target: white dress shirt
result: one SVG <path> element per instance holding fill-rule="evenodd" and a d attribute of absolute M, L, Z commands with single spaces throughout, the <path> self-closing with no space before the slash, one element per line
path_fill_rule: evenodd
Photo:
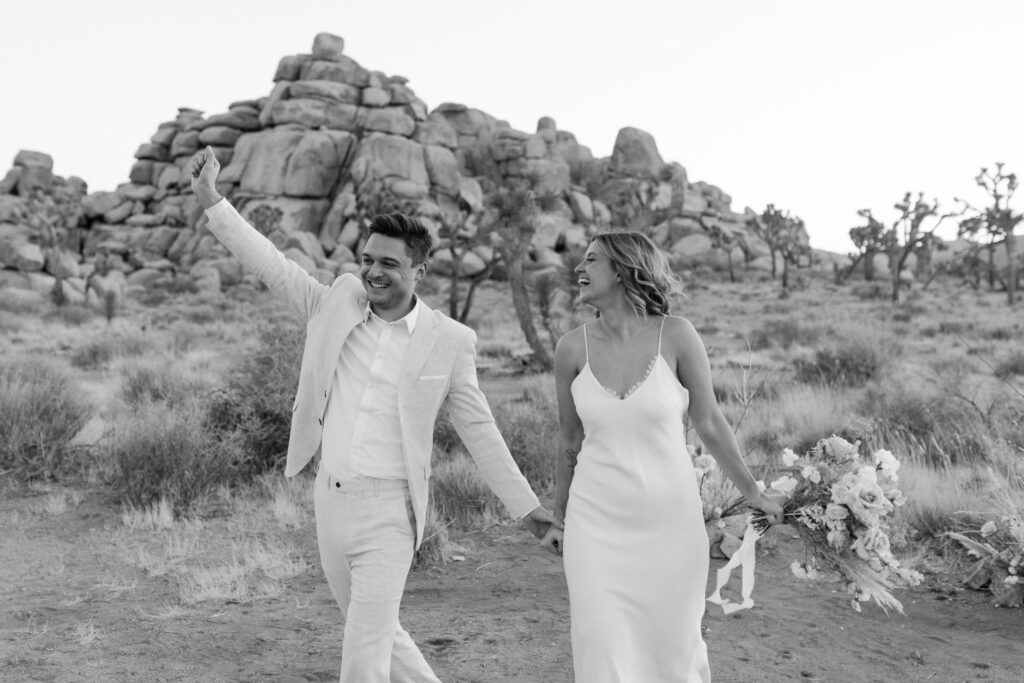
<path fill-rule="evenodd" d="M 343 344 L 332 382 L 324 419 L 322 442 L 322 465 L 329 474 L 342 481 L 358 477 L 389 479 L 407 479 L 407 473 L 402 443 L 398 407 L 398 386 L 404 357 L 419 314 L 420 301 L 416 298 L 412 309 L 404 318 L 388 323 L 375 314 L 367 303 L 363 322 L 354 327 Z"/>

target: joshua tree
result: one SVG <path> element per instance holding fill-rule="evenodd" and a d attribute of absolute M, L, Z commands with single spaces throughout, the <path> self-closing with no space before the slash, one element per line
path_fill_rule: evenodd
<path fill-rule="evenodd" d="M 747 219 L 747 224 L 755 234 L 763 240 L 770 250 L 773 278 L 777 275 L 776 255 L 780 256 L 783 264 L 782 283 L 784 290 L 789 286 L 789 265 L 798 263 L 801 256 L 809 251 L 803 240 L 805 225 L 802 219 L 790 216 L 788 211 L 780 211 L 772 204 L 768 204 L 763 214 Z"/>
<path fill-rule="evenodd" d="M 928 242 L 934 239 L 935 232 L 946 219 L 956 214 L 938 215 L 938 201 L 925 202 L 923 193 L 919 193 L 916 199 L 912 201 L 912 193 L 908 192 L 893 206 L 900 212 L 885 240 L 889 248 L 890 272 L 892 280 L 892 302 L 898 302 L 900 290 L 900 274 L 907 259 Z M 923 225 L 931 218 L 938 218 L 929 229 L 925 230 Z"/>
<path fill-rule="evenodd" d="M 861 209 L 857 213 L 867 221 L 865 225 L 854 227 L 849 230 L 849 236 L 854 245 L 858 249 L 858 253 L 844 275 L 839 278 L 840 281 L 845 280 L 854 270 L 860 261 L 864 260 L 864 272 L 865 280 L 870 281 L 874 280 L 874 256 L 879 253 L 883 253 L 889 250 L 888 241 L 889 235 L 884 224 L 874 218 L 869 209 Z"/>
<path fill-rule="evenodd" d="M 536 228 L 538 209 L 537 200 L 532 190 L 527 187 L 503 184 L 490 193 L 487 203 L 487 229 L 493 231 L 494 245 L 506 268 L 515 311 L 521 328 L 533 353 L 533 365 L 542 370 L 550 370 L 553 366 L 551 355 L 541 340 L 534 323 L 527 284 L 525 265 Z"/>
<path fill-rule="evenodd" d="M 482 271 L 467 278 L 461 276 L 462 265 L 467 254 L 482 246 L 490 247 L 493 233 L 492 226 L 483 223 L 482 216 L 473 213 L 465 204 L 454 210 L 443 212 L 441 217 L 442 225 L 438 235 L 442 240 L 439 250 L 448 250 L 452 257 L 451 262 L 449 298 L 449 316 L 463 323 L 467 321 L 477 287 L 491 276 L 501 260 L 500 252 L 496 249 L 491 248 L 491 256 L 485 262 L 485 266 Z M 460 279 L 468 280 L 468 285 L 463 293 L 459 286 Z"/>
<path fill-rule="evenodd" d="M 1008 260 L 1008 272 L 1005 284 L 1007 291 L 1009 305 L 1014 305 L 1017 282 L 1015 239 L 1014 230 L 1024 217 L 1024 213 L 1013 213 L 1009 203 L 1018 186 L 1017 176 L 1013 173 L 1005 174 L 1003 170 L 1004 164 L 998 161 L 994 174 L 984 167 L 975 178 L 976 184 L 984 189 L 991 199 L 991 205 L 980 210 L 962 200 L 966 212 L 972 214 L 960 221 L 959 232 L 960 236 L 974 237 L 984 230 L 989 235 L 992 248 L 997 241 L 1002 240 Z M 994 273 L 994 268 L 990 268 L 990 279 Z M 990 249 L 990 265 L 992 253 Z"/>

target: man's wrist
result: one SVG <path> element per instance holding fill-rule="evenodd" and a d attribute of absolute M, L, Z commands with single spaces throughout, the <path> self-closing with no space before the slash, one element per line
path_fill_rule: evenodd
<path fill-rule="evenodd" d="M 208 210 L 221 201 L 224 198 L 215 190 L 200 189 L 195 192 L 196 196 L 204 210 Z"/>

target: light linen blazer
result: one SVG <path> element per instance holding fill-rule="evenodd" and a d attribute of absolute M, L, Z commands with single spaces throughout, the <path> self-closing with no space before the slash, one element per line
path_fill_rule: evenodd
<path fill-rule="evenodd" d="M 446 404 L 454 426 L 486 481 L 514 518 L 521 518 L 539 505 L 538 499 L 518 468 L 500 434 L 478 382 L 475 365 L 475 332 L 421 303 L 421 310 L 404 359 L 399 385 L 398 405 L 404 458 L 416 524 L 416 548 L 422 541 L 426 516 L 434 425 L 441 405 Z M 225 199 L 206 211 L 209 229 L 243 264 L 275 294 L 283 298 L 307 320 L 305 342 L 292 420 L 285 473 L 289 477 L 299 473 L 320 450 L 325 410 L 342 346 L 352 329 L 363 320 L 367 301 L 362 281 L 349 273 L 336 278 L 330 287 L 321 284 L 296 263 L 286 258 L 271 242 L 248 223 Z"/>

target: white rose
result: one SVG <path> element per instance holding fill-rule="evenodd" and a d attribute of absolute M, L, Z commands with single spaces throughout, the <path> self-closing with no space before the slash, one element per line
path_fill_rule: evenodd
<path fill-rule="evenodd" d="M 821 475 L 819 470 L 815 467 L 811 465 L 807 465 L 802 469 L 801 474 L 804 478 L 814 483 L 821 483 Z"/>
<path fill-rule="evenodd" d="M 980 531 L 983 538 L 986 538 L 996 533 L 997 529 L 997 526 L 994 521 L 989 520 L 981 527 Z"/>
<path fill-rule="evenodd" d="M 785 448 L 782 453 L 782 458 L 783 462 L 787 467 L 792 466 L 799 460 L 799 456 L 795 454 L 793 450 L 789 448 Z"/>
<path fill-rule="evenodd" d="M 798 484 L 797 480 L 791 476 L 787 475 L 773 481 L 770 486 L 773 490 L 783 494 L 788 495 L 794 491 Z"/>

